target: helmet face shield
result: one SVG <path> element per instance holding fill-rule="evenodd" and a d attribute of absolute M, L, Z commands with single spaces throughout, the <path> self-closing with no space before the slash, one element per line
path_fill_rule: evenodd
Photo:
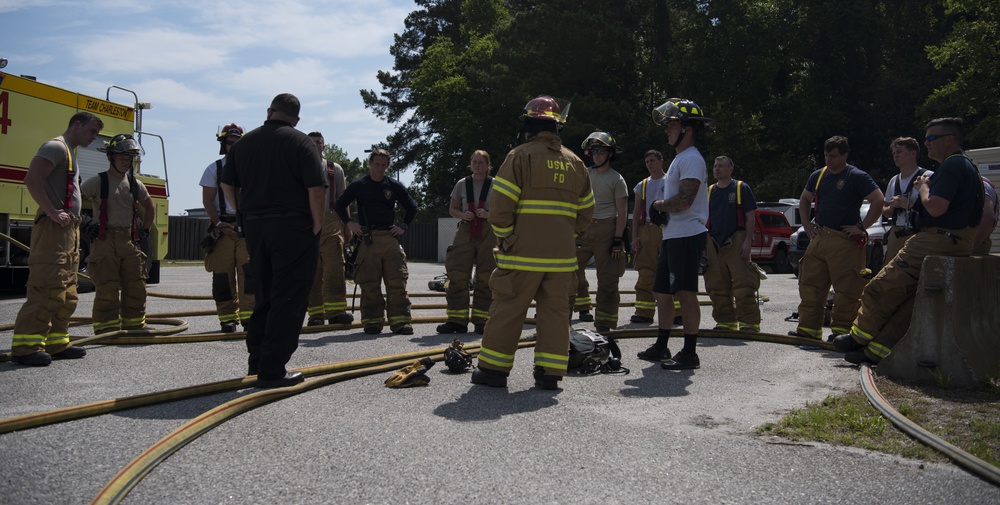
<path fill-rule="evenodd" d="M 620 154 L 624 152 L 623 147 L 619 146 L 613 136 L 609 133 L 601 131 L 595 131 L 588 136 L 581 144 L 581 149 L 587 152 L 594 148 L 601 147 L 605 148 L 611 152 L 616 154 Z"/>
<path fill-rule="evenodd" d="M 699 123 L 710 129 L 714 126 L 714 120 L 704 116 L 704 112 L 697 104 L 690 100 L 678 98 L 672 98 L 654 109 L 651 113 L 654 122 L 659 125 L 665 125 L 671 121 L 679 121 L 683 124 Z"/>
<path fill-rule="evenodd" d="M 115 154 L 127 154 L 137 158 L 143 153 L 141 148 L 132 135 L 128 134 L 119 134 L 108 141 L 104 142 L 104 147 L 98 149 L 99 151 L 107 153 L 109 158 Z"/>

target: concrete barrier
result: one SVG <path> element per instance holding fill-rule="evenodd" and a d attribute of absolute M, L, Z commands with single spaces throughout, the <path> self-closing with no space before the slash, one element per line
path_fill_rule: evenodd
<path fill-rule="evenodd" d="M 907 334 L 877 367 L 879 373 L 888 377 L 958 388 L 970 387 L 1000 376 L 1000 256 L 977 256 L 962 258 L 934 256 L 926 258 L 923 264 L 909 330 Z"/>

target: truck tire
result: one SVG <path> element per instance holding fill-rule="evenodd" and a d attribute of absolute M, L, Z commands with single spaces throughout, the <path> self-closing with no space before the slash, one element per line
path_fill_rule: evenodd
<path fill-rule="evenodd" d="M 867 267 L 871 270 L 873 276 L 878 274 L 881 270 L 884 264 L 885 258 L 884 246 L 880 243 L 876 243 L 873 247 L 870 255 Z"/>

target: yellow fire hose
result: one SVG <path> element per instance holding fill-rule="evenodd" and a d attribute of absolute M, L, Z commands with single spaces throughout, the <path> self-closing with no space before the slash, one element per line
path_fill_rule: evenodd
<path fill-rule="evenodd" d="M 256 392 L 221 405 L 190 421 L 170 434 L 131 462 L 96 496 L 92 503 L 119 503 L 135 485 L 159 463 L 206 431 L 239 414 L 264 404 L 337 382 L 398 369 L 408 365 L 416 358 L 429 357 L 436 361 L 443 359 L 444 348 L 308 367 L 296 370 L 307 376 L 322 376 L 292 387 Z M 252 386 L 255 378 L 241 378 L 34 413 L 0 420 L 0 434 L 142 406 Z M 863 364 L 860 369 L 861 387 L 873 406 L 899 428 L 926 445 L 941 452 L 961 466 L 996 485 L 1000 485 L 1000 469 L 943 440 L 914 423 L 897 411 L 878 391 L 870 368 Z M 74 338 L 76 346 L 100 342 L 107 344 L 136 344 L 190 342 L 244 338 L 245 332 L 175 336 L 189 328 L 184 320 L 166 318 L 163 314 L 146 320 L 151 324 L 174 325 L 166 329 L 122 330 L 85 338 Z M 834 351 L 832 343 L 799 337 L 759 333 L 755 334 L 726 330 L 700 330 L 699 335 L 708 338 L 727 338 L 816 347 Z M 604 334 L 616 338 L 649 338 L 657 336 L 658 329 L 629 329 L 609 331 Z M 327 325 L 302 328 L 304 333 L 361 327 L 358 323 L 348 325 Z M 153 297 L 187 299 L 212 299 L 206 295 L 178 295 L 147 293 Z M 444 322 L 446 317 L 414 318 L 414 322 Z M 30 248 L 1 232 L 0 237 L 25 250 Z M 441 297 L 445 293 L 412 293 L 410 297 Z M 472 355 L 476 355 L 480 344 L 466 344 L 465 349 Z M 434 304 L 414 307 L 414 309 L 436 309 L 447 307 Z M 519 342 L 519 348 L 532 347 L 534 340 Z M 215 311 L 197 311 L 189 315 L 214 315 Z M 76 324 L 87 324 L 88 318 L 73 318 Z M 10 353 L 0 354 L 0 362 L 10 360 Z M 681 336 L 681 330 L 671 330 L 671 336 Z M 635 306 L 630 301 L 621 306 Z M 712 305 L 703 300 L 699 305 Z M 0 330 L 11 329 L 4 325 Z"/>

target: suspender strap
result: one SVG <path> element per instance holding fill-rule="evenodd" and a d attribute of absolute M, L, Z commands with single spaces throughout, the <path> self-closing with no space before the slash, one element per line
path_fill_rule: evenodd
<path fill-rule="evenodd" d="M 334 162 L 326 160 L 328 180 L 329 182 L 329 209 L 334 211 L 337 195 L 336 174 Z"/>
<path fill-rule="evenodd" d="M 72 207 L 73 200 L 73 196 L 75 189 L 76 179 L 77 175 L 74 168 L 72 153 L 66 142 L 58 138 L 53 138 L 52 140 L 60 142 L 64 147 L 66 151 L 68 159 L 67 170 L 67 186 L 63 209 L 68 213 L 69 213 Z"/>
<path fill-rule="evenodd" d="M 99 213 L 99 230 L 98 239 L 102 240 L 106 239 L 108 217 L 108 213 L 109 177 L 107 172 L 101 172 L 99 174 L 101 186 Z"/>
<path fill-rule="evenodd" d="M 819 175 L 814 189 L 814 197 L 815 211 L 815 215 L 818 216 L 819 202 L 819 196 L 818 189 L 821 181 L 824 175 L 827 170 L 827 166 L 824 166 Z"/>
<path fill-rule="evenodd" d="M 480 192 L 478 201 L 474 199 L 474 181 L 472 175 L 465 177 L 466 196 L 470 210 L 475 216 L 475 210 L 485 208 L 486 197 L 490 189 L 493 178 L 487 174 Z M 475 217 L 469 223 L 469 231 L 471 240 L 478 240 L 482 235 L 485 220 L 481 218 Z"/>
<path fill-rule="evenodd" d="M 926 169 L 922 168 L 918 168 L 911 178 L 908 184 L 905 192 L 902 192 L 900 185 L 900 179 L 898 175 L 894 178 L 895 183 L 894 187 L 896 195 L 905 196 L 908 198 L 912 190 L 915 180 L 926 172 Z M 893 223 L 897 219 L 898 215 L 902 210 L 898 208 L 894 208 L 891 217 Z"/>
<path fill-rule="evenodd" d="M 219 207 L 219 215 L 226 214 L 226 203 L 224 195 L 220 185 L 220 174 L 223 167 L 222 159 L 216 159 L 216 183 L 217 195 Z"/>
<path fill-rule="evenodd" d="M 647 206 L 646 193 L 647 183 L 649 179 L 648 177 L 643 179 L 641 183 L 641 192 L 643 205 L 641 206 L 639 220 L 640 223 L 645 224 L 647 216 Z"/>
<path fill-rule="evenodd" d="M 736 214 L 737 229 L 745 229 L 745 217 L 743 209 L 742 200 L 741 189 L 743 182 L 739 180 L 736 180 L 736 201 L 737 205 L 736 208 L 737 216 Z M 711 195 L 712 191 L 716 186 L 716 184 L 711 184 L 708 189 L 708 198 L 710 204 Z M 709 218 L 706 223 L 707 228 L 711 228 L 711 217 L 709 214 Z"/>

